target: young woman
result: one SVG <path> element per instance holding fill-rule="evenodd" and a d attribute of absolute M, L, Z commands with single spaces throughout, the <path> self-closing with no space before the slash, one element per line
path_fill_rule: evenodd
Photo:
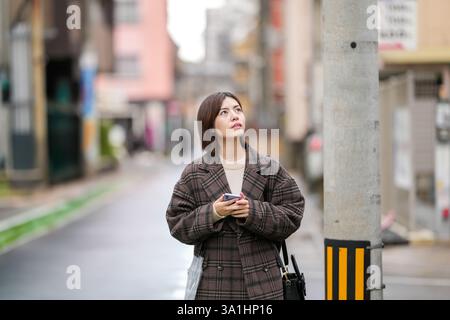
<path fill-rule="evenodd" d="M 210 141 L 202 141 L 202 149 L 210 149 L 211 143 L 215 143 L 215 152 L 205 154 L 200 161 L 194 161 L 187 165 L 174 188 L 172 198 L 167 210 L 166 217 L 172 236 L 186 244 L 194 245 L 194 255 L 203 257 L 202 272 L 195 299 L 283 299 L 282 279 L 277 259 L 279 253 L 280 241 L 285 239 L 300 227 L 304 209 L 304 198 L 294 180 L 282 166 L 269 157 L 262 157 L 244 141 L 245 119 L 241 103 L 236 96 L 228 92 L 220 92 L 208 96 L 200 105 L 197 118 L 202 124 L 202 136 L 209 129 L 215 129 L 217 139 Z M 224 193 L 240 194 L 240 199 L 224 201 Z M 270 172 L 269 168 L 277 168 Z"/>

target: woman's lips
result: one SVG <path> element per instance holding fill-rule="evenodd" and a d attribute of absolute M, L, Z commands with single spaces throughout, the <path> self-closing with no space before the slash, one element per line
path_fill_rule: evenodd
<path fill-rule="evenodd" d="M 240 124 L 236 124 L 232 126 L 232 129 L 238 129 L 242 128 L 242 125 Z"/>

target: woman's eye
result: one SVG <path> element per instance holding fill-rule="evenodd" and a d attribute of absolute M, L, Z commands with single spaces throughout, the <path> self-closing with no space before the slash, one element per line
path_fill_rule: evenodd
<path fill-rule="evenodd" d="M 220 115 L 226 115 L 227 114 L 227 110 L 226 112 L 225 110 L 221 112 Z"/>
<path fill-rule="evenodd" d="M 238 112 L 242 112 L 242 108 L 238 107 L 240 108 L 236 108 L 237 113 Z"/>

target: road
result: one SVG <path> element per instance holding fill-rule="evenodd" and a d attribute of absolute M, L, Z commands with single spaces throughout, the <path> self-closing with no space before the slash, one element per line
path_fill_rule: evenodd
<path fill-rule="evenodd" d="M 12 251 L 0 256 L 0 299 L 182 299 L 184 295 L 185 272 L 190 262 L 192 247 L 180 243 L 170 236 L 165 217 L 165 213 L 172 188 L 183 168 L 168 167 L 158 163 L 158 168 L 139 169 L 140 179 L 135 179 L 136 183 L 130 188 L 106 205 L 60 229 L 17 248 Z M 66 283 L 71 274 L 65 273 L 70 265 L 80 266 L 81 289 L 68 290 Z"/>

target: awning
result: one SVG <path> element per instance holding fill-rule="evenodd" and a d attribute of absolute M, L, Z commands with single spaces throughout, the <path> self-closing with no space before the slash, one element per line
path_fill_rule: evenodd
<path fill-rule="evenodd" d="M 380 51 L 380 57 L 383 63 L 391 65 L 418 64 L 450 64 L 450 46 L 445 48 L 438 48 L 422 49 L 415 51 L 394 51 L 396 50 L 388 51 Z"/>

